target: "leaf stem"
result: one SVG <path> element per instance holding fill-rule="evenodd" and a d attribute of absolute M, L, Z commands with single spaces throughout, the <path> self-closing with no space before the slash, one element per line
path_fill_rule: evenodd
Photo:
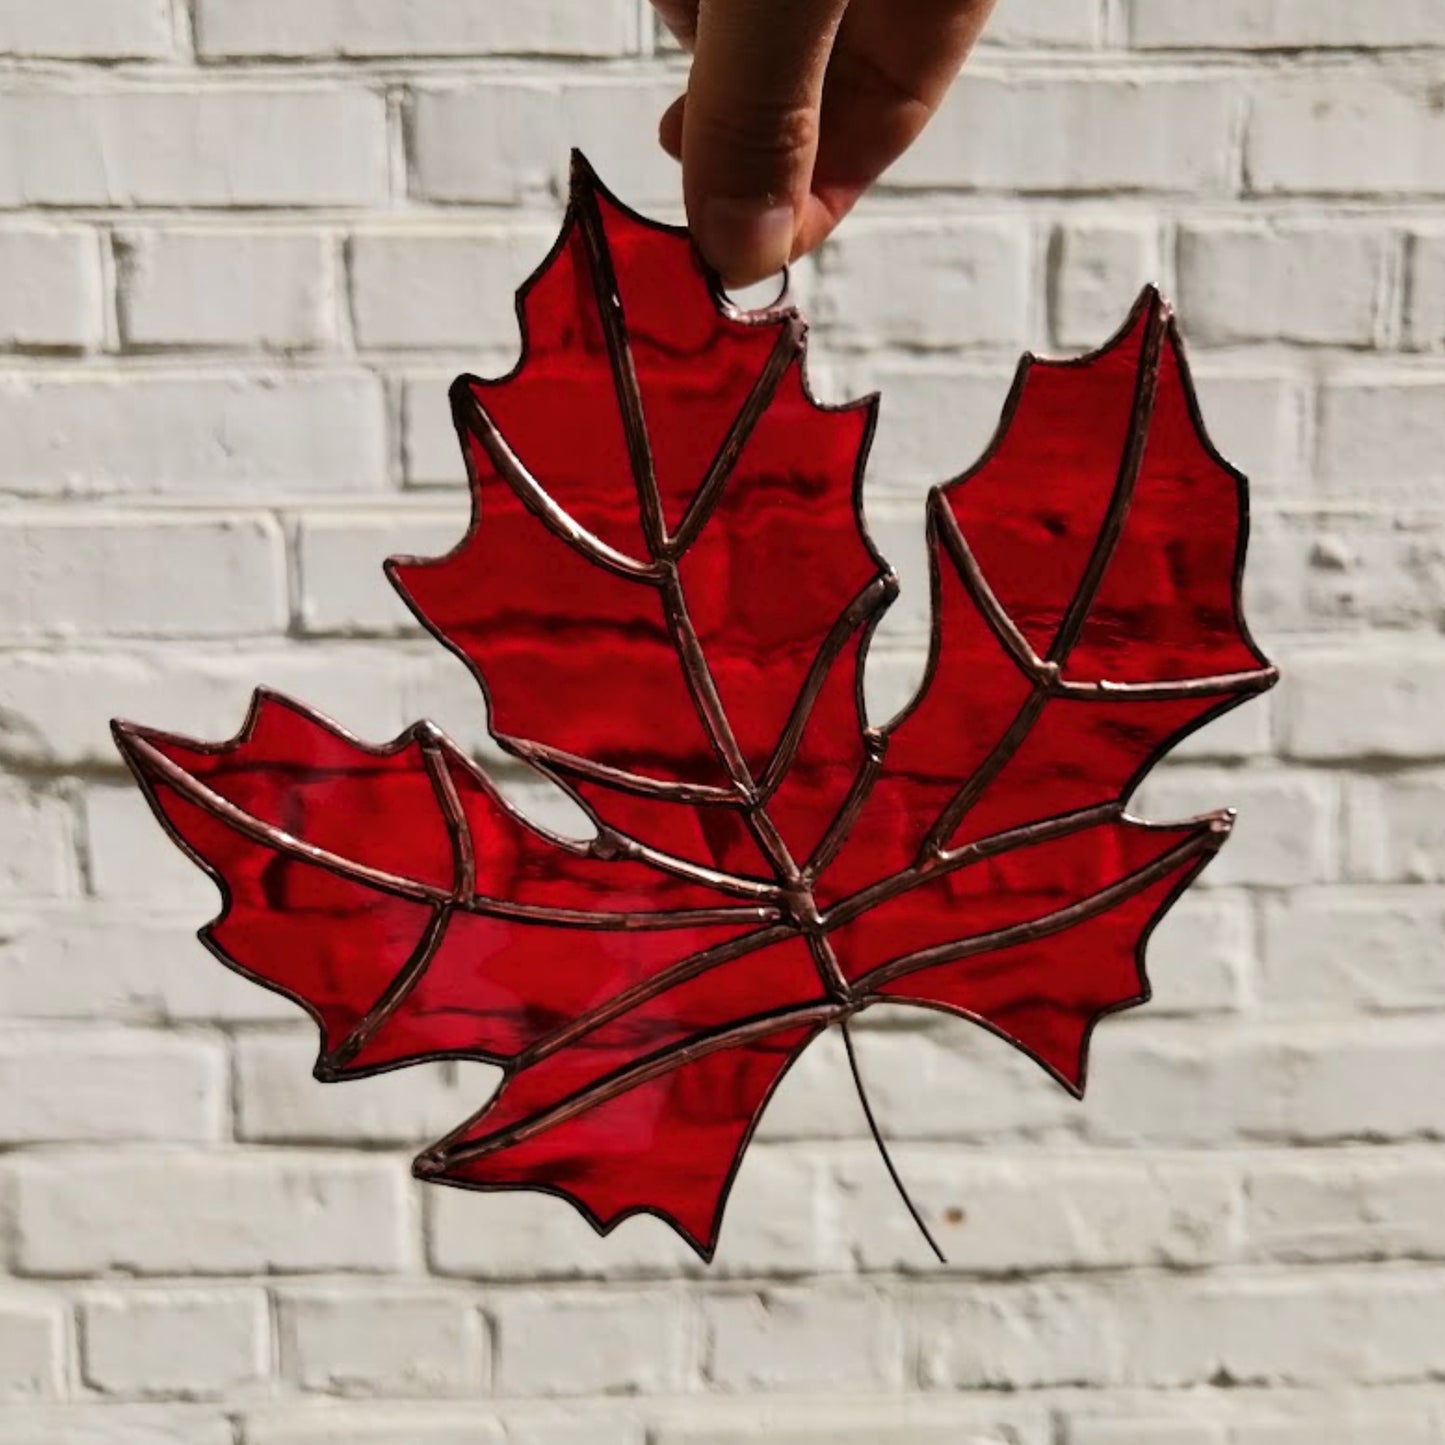
<path fill-rule="evenodd" d="M 939 1262 L 947 1266 L 948 1261 L 906 1188 L 896 1168 L 878 1125 L 860 1073 L 857 1057 L 848 1023 L 846 1019 L 840 1025 L 852 1077 L 868 1124 L 885 1166 L 896 1189 L 921 1233 Z"/>

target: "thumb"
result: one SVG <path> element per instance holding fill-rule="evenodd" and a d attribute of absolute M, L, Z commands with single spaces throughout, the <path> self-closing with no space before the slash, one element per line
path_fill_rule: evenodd
<path fill-rule="evenodd" d="M 684 189 L 690 223 L 700 251 L 730 285 L 744 285 L 766 278 L 788 262 L 806 210 L 817 149 L 823 84 L 834 39 L 848 0 L 704 0 L 699 9 L 695 57 L 689 84 L 682 139 Z"/>

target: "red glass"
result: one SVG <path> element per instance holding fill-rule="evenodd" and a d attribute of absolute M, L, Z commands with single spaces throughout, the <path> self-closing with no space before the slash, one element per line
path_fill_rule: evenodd
<path fill-rule="evenodd" d="M 224 963 L 306 1007 L 323 1033 L 318 1077 L 349 1078 L 438 1057 L 482 1059 L 506 1070 L 495 1098 L 416 1161 L 421 1177 L 472 1188 L 536 1188 L 566 1196 L 603 1232 L 633 1212 L 657 1213 L 711 1258 L 732 1179 L 767 1098 L 816 1034 L 882 1002 L 942 1009 L 994 1029 L 1080 1092 L 1094 1023 L 1148 996 L 1142 956 L 1148 933 L 1228 834 L 1227 812 L 1166 828 L 1131 819 L 1124 807 L 1140 777 L 1186 734 L 1276 680 L 1239 615 L 1246 488 L 1206 441 L 1173 320 L 1153 290 L 1102 352 L 1072 363 L 1025 360 L 996 442 L 978 466 L 930 498 L 936 636 L 928 676 L 913 706 L 885 728 L 869 726 L 860 688 L 870 635 L 898 586 L 863 529 L 859 499 L 875 406 L 820 407 L 806 390 L 803 321 L 790 310 L 738 315 L 697 264 L 687 235 L 627 212 L 579 161 L 562 239 L 523 292 L 524 360 L 502 381 L 458 380 L 452 400 L 476 502 L 472 529 L 443 559 L 393 559 L 387 571 L 423 624 L 466 662 L 487 694 L 494 737 L 572 792 L 598 828 L 589 844 L 556 839 L 512 811 L 480 769 L 426 723 L 384 747 L 368 747 L 297 704 L 261 691 L 238 738 L 216 746 L 117 723 L 118 742 L 163 825 L 221 887 L 226 907 L 202 936 Z"/>

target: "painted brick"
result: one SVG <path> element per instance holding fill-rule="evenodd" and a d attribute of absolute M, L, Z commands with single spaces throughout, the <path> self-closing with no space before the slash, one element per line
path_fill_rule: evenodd
<path fill-rule="evenodd" d="M 1022 346 L 1026 336 L 1029 283 L 1029 237 L 1017 222 L 894 225 L 862 221 L 840 233 L 823 256 L 820 294 L 811 310 L 833 344 L 870 348 L 894 346 L 953 349 L 970 346 Z"/>
<path fill-rule="evenodd" d="M 61 1440 L 67 1445 L 235 1445 L 235 1432 L 232 1422 L 222 1411 L 183 1406 L 130 1408 L 108 1405 L 59 1409 L 10 1410 L 0 1421 L 0 1445 L 54 1445 Z"/>
<path fill-rule="evenodd" d="M 897 1389 L 903 1381 L 904 1353 L 901 1322 L 886 1295 L 854 1292 L 834 1294 L 813 1288 L 707 1298 L 702 1305 L 705 1346 L 704 1369 L 709 1382 L 717 1389 L 747 1392 L 803 1390 L 858 1393 Z"/>
<path fill-rule="evenodd" d="M 1445 617 L 1445 523 L 1428 515 L 1411 517 L 1330 511 L 1293 513 L 1258 512 L 1253 519 L 1245 592 L 1247 613 L 1262 634 L 1327 633 L 1364 628 L 1431 630 Z M 1290 681 L 1283 696 L 1287 703 L 1296 680 L 1292 658 L 1286 665 Z M 1364 648 L 1355 647 L 1356 660 Z"/>
<path fill-rule="evenodd" d="M 1392 249 L 1392 237 L 1383 227 L 1254 222 L 1186 225 L 1179 237 L 1179 303 L 1193 336 L 1206 345 L 1283 339 L 1310 344 L 1369 346 L 1382 330 L 1387 265 Z"/>
<path fill-rule="evenodd" d="M 1156 227 L 1146 222 L 1124 224 L 1100 220 L 1058 226 L 1052 238 L 1050 286 L 1050 313 L 1054 338 L 1060 345 L 1088 350 L 1099 347 L 1118 329 L 1121 321 L 1120 308 L 1124 298 L 1138 293 L 1147 284 L 1161 283 L 1161 261 Z"/>
<path fill-rule="evenodd" d="M 1403 69 L 1354 71 L 1331 66 L 1298 74 L 1267 77 L 1254 98 L 1246 146 L 1246 165 L 1250 188 L 1258 194 L 1355 194 L 1371 192 L 1428 195 L 1445 193 L 1445 114 L 1435 104 L 1430 71 Z M 1388 147 L 1376 143 L 1381 134 L 1391 137 Z"/>
<path fill-rule="evenodd" d="M 1430 772 L 1379 778 L 1362 778 L 1351 781 L 1349 796 L 1348 861 L 1352 878 L 1386 882 L 1431 883 L 1445 881 L 1445 774 Z"/>
<path fill-rule="evenodd" d="M 1445 233 L 1435 229 L 1421 229 L 1410 237 L 1407 330 L 1410 344 L 1418 349 L 1445 350 Z"/>
<path fill-rule="evenodd" d="M 0 18 L 0 55 L 83 60 L 156 59 L 167 57 L 172 49 L 171 10 L 164 0 L 73 0 L 61 7 L 42 0 L 10 0 Z"/>
<path fill-rule="evenodd" d="M 1439 939 L 1445 935 L 1445 899 L 1438 890 L 1410 887 L 1385 890 L 1364 888 L 1341 893 L 1309 889 L 1269 902 L 1264 911 L 1264 938 L 1258 986 L 1261 1003 L 1289 1013 L 1347 1014 L 1437 1009 L 1445 1007 L 1445 974 L 1439 967 Z"/>
<path fill-rule="evenodd" d="M 118 238 L 120 323 L 123 342 L 137 348 L 227 347 L 295 351 L 325 348 L 335 340 L 339 305 L 332 238 L 312 233 L 217 230 L 187 230 L 153 227 L 128 231 Z"/>
<path fill-rule="evenodd" d="M 611 1288 L 593 1293 L 510 1291 L 493 1295 L 488 1309 L 496 1328 L 495 1387 L 500 1394 L 530 1396 L 666 1393 L 684 1387 L 691 1348 L 685 1300 L 674 1292 L 633 1293 Z"/>
<path fill-rule="evenodd" d="M 0 636 L 23 642 L 47 638 L 123 636 L 223 637 L 282 632 L 286 625 L 284 550 L 280 530 L 269 517 L 215 516 L 201 520 L 93 515 L 78 511 L 30 521 L 0 519 Z"/>
<path fill-rule="evenodd" d="M 512 227 L 485 231 L 418 231 L 372 232 L 354 236 L 350 248 L 353 305 L 358 343 L 364 347 L 421 348 L 449 345 L 461 346 L 516 337 L 515 293 L 550 247 L 555 230 Z"/>
<path fill-rule="evenodd" d="M 337 634 L 386 635 L 416 631 L 418 622 L 384 575 L 382 563 L 392 555 L 441 556 L 462 541 L 469 522 L 469 503 L 460 496 L 445 516 L 437 516 L 414 504 L 392 515 L 369 517 L 324 515 L 303 519 L 296 534 L 300 584 L 299 621 L 308 634 Z"/>
<path fill-rule="evenodd" d="M 1328 48 L 1357 49 L 1445 45 L 1445 18 L 1431 0 L 1402 0 L 1395 5 L 1364 10 L 1344 0 L 1224 0 L 1205 11 L 1185 0 L 1130 0 L 1130 38 L 1134 45 L 1146 48 L 1202 48 L 1223 50 Z"/>
<path fill-rule="evenodd" d="M 393 1144 L 418 1150 L 474 1113 L 495 1089 L 498 1073 L 487 1066 L 440 1062 L 364 1080 L 348 1080 L 344 1087 L 319 1084 L 311 1075 L 318 1051 L 317 1032 L 308 1026 L 304 1032 L 260 1033 L 238 1039 L 236 1048 L 237 1130 L 242 1139 L 271 1143 L 318 1143 Z"/>
<path fill-rule="evenodd" d="M 0 1303 L 0 1403 L 9 1411 L 24 1403 L 61 1398 L 64 1388 L 66 1340 L 61 1301 L 7 1296 Z"/>
<path fill-rule="evenodd" d="M 1245 1171 L 1245 1225 L 1250 1251 L 1259 1258 L 1293 1262 L 1367 1261 L 1388 1258 L 1435 1261 L 1445 1256 L 1445 1214 L 1439 1207 L 1445 1196 L 1445 1164 L 1431 1153 L 1375 1149 L 1353 1151 L 1301 1152 L 1297 1158 L 1250 1164 Z"/>
<path fill-rule="evenodd" d="M 903 187 L 969 187 L 1023 192 L 1069 192 L 1150 191 L 1219 194 L 1232 184 L 1234 164 L 1229 139 L 1238 100 L 1224 79 L 1162 76 L 1149 86 L 1121 86 L 1105 78 L 990 72 L 979 66 L 965 84 L 955 88 L 922 138 L 890 171 L 889 182 Z"/>
<path fill-rule="evenodd" d="M 374 492 L 388 487 L 383 395 L 376 379 L 368 374 L 289 373 L 284 375 L 132 373 L 102 377 L 76 372 L 66 375 L 0 376 L 0 429 L 7 437 L 8 455 L 3 490 L 52 496 L 86 493 L 165 494 L 188 497 L 243 494 L 250 501 L 262 490 L 305 495 Z"/>
<path fill-rule="evenodd" d="M 81 1330 L 84 1378 L 89 1386 L 105 1394 L 132 1397 L 216 1398 L 262 1381 L 269 1369 L 269 1322 L 264 1294 L 257 1290 L 212 1292 L 167 1289 L 114 1291 L 87 1296 L 81 1303 Z"/>
<path fill-rule="evenodd" d="M 1314 760 L 1385 758 L 1395 760 L 1423 760 L 1445 758 L 1445 651 L 1403 639 L 1386 643 L 1365 638 L 1351 649 L 1302 650 L 1288 659 L 1289 686 L 1283 696 L 1283 739 L 1290 756 Z"/>
<path fill-rule="evenodd" d="M 0 291 L 0 348 L 89 349 L 99 346 L 104 338 L 100 244 L 94 234 L 79 228 L 32 228 L 0 230 L 0 274 L 14 279 Z"/>
<path fill-rule="evenodd" d="M 0 814 L 7 822 L 0 834 L 0 882 L 9 898 L 42 898 L 73 893 L 78 885 L 74 821 L 69 800 L 57 793 L 28 788 L 19 780 L 0 775 Z"/>
<path fill-rule="evenodd" d="M 147 1276 L 396 1271 L 406 1268 L 411 1256 L 405 1170 L 400 1160 L 286 1153 L 176 1153 L 151 1150 L 50 1156 L 24 1160 L 16 1170 L 17 1265 L 25 1274 L 71 1276 L 119 1271 Z"/>
<path fill-rule="evenodd" d="M 196 939 L 197 915 L 161 919 L 109 912 L 86 903 L 68 911 L 0 915 L 0 1016 L 19 1020 L 105 1021 L 130 1024 L 223 1023 L 294 1021 L 298 1016 L 294 1005 L 220 967 Z"/>
<path fill-rule="evenodd" d="M 499 54 L 584 56 L 621 54 L 633 49 L 638 31 L 636 7 L 627 0 L 545 0 L 523 6 L 476 6 L 464 0 L 386 0 L 359 7 L 344 0 L 312 0 L 302 8 L 276 0 L 200 0 L 197 12 L 198 51 L 209 58 L 302 57 L 466 56 Z"/>
<path fill-rule="evenodd" d="M 301 1390 L 343 1395 L 436 1398 L 448 1395 L 476 1393 L 486 1379 L 486 1343 L 481 1319 L 466 1294 L 395 1290 L 367 1291 L 353 1288 L 283 1294 L 278 1308 L 282 1373 Z"/>
<path fill-rule="evenodd" d="M 31 137 L 31 144 L 9 148 L 0 159 L 0 206 L 299 206 L 362 205 L 385 202 L 389 189 L 384 98 L 370 90 L 273 88 L 159 89 L 128 87 L 74 94 L 53 90 L 14 90 L 0 98 L 0 123 L 8 133 Z"/>
<path fill-rule="evenodd" d="M 985 45 L 1049 48 L 1087 48 L 1099 43 L 1103 30 L 1101 8 L 1089 0 L 1028 0 L 1005 0 L 993 15 L 981 39 Z"/>
<path fill-rule="evenodd" d="M 63 1032 L 29 1030 L 0 1036 L 0 1140 L 7 1144 L 85 1141 L 149 1140 L 204 1141 L 220 1138 L 227 1092 L 224 1054 L 218 1044 L 142 1032 L 114 1033 L 82 1029 Z"/>
<path fill-rule="evenodd" d="M 499 1421 L 488 1419 L 475 1405 L 449 1409 L 413 1404 L 404 1409 L 383 1409 L 372 1403 L 365 1407 L 298 1409 L 294 1406 L 247 1419 L 246 1445 L 493 1445 L 515 1445 Z"/>
<path fill-rule="evenodd" d="M 1321 393 L 1317 471 L 1320 496 L 1335 502 L 1356 503 L 1367 498 L 1379 504 L 1429 504 L 1438 499 L 1445 474 L 1445 462 L 1438 444 L 1438 420 L 1445 403 L 1445 380 L 1432 374 L 1372 372 L 1339 372 L 1327 381 Z"/>

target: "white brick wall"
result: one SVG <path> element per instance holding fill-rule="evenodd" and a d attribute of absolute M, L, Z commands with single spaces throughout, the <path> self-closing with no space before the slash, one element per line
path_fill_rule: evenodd
<path fill-rule="evenodd" d="M 1436 0 L 1004 0 L 977 61 L 925 138 L 799 280 L 818 324 L 812 374 L 829 399 L 883 390 L 869 513 L 907 585 L 884 629 L 871 696 L 896 704 L 918 676 L 928 628 L 919 503 L 927 486 L 963 470 L 989 439 L 1018 351 L 1089 348 L 1115 328 L 1143 281 L 1159 279 L 1180 303 L 1212 434 L 1255 481 L 1251 619 L 1288 674 L 1279 693 L 1201 736 L 1142 795 L 1156 815 L 1237 804 L 1239 835 L 1151 952 L 1156 1005 L 1099 1030 L 1088 1102 L 1078 1106 L 994 1037 L 939 1018 L 860 1029 L 862 1066 L 899 1163 L 953 1262 L 935 1267 L 881 1172 L 835 1039 L 824 1040 L 784 1084 L 737 1185 L 717 1264 L 707 1271 L 654 1219 L 633 1219 L 603 1242 L 559 1200 L 416 1187 L 408 1156 L 484 1099 L 492 1071 L 446 1064 L 327 1090 L 311 1081 L 315 1034 L 285 1002 L 223 971 L 193 939 L 215 892 L 165 841 L 121 773 L 106 727 L 113 713 L 227 737 L 259 681 L 293 692 L 375 738 L 430 713 L 470 743 L 481 730 L 471 681 L 417 630 L 378 572 L 390 551 L 437 552 L 459 536 L 468 510 L 444 391 L 455 372 L 506 370 L 517 346 L 512 292 L 549 246 L 574 142 L 630 201 L 675 216 L 678 178 L 652 141 L 657 114 L 683 82 L 642 0 L 8 0 L 0 11 L 0 805 L 0 1445 L 1157 1445 L 1443 1445 L 1445 1430 L 1445 646 L 1445 8 Z"/>

